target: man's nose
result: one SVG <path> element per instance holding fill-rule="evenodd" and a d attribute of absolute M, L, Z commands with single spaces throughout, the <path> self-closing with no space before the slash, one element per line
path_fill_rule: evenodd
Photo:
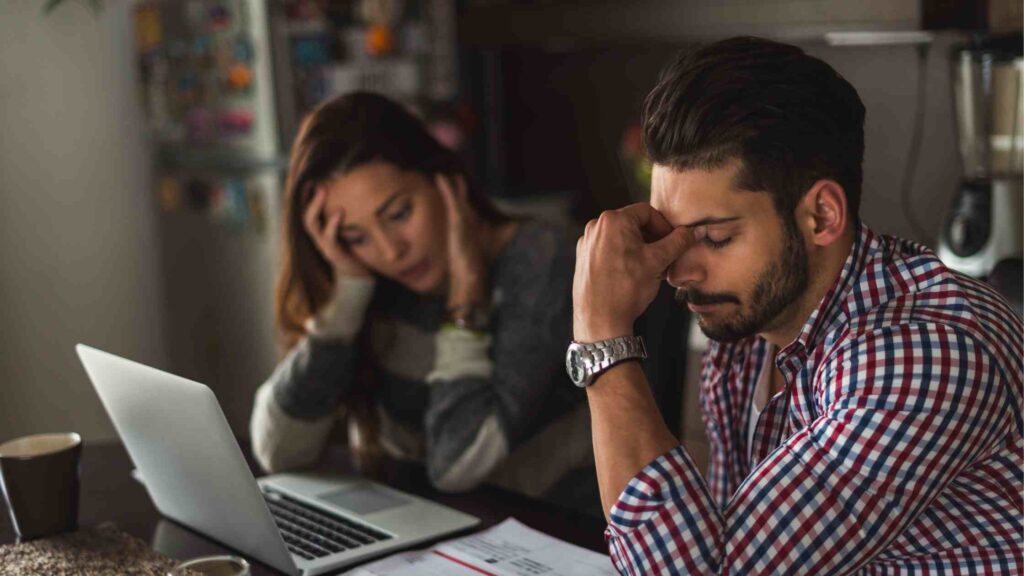
<path fill-rule="evenodd" d="M 700 258 L 692 250 L 688 250 L 679 258 L 674 261 L 666 270 L 666 279 L 669 284 L 676 288 L 686 288 L 694 284 L 698 284 L 704 281 L 706 276 L 705 268 Z"/>

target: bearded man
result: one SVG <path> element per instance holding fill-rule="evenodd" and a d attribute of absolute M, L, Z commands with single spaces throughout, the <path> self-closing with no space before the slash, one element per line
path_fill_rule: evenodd
<path fill-rule="evenodd" d="M 667 68 L 644 104 L 644 140 L 654 165 L 650 204 L 634 204 L 590 222 L 578 244 L 574 286 L 574 340 L 566 360 L 571 379 L 587 389 L 601 498 L 609 523 L 606 534 L 614 566 L 628 574 L 875 574 L 1022 574 L 1022 450 L 1022 322 L 1001 297 L 983 283 L 953 273 L 926 247 L 874 232 L 858 218 L 862 177 L 864 108 L 854 88 L 828 65 L 791 45 L 740 37 L 685 53 Z M 660 417 L 639 363 L 624 361 L 645 356 L 642 342 L 632 336 L 633 323 L 651 301 L 663 279 L 677 289 L 678 300 L 697 316 L 701 330 L 712 340 L 701 370 L 701 406 L 711 446 L 711 463 L 706 480 Z"/>

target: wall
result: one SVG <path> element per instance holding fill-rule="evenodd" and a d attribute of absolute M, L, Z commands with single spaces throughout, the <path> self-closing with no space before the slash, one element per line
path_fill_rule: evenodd
<path fill-rule="evenodd" d="M 805 46 L 808 52 L 828 62 L 856 88 L 866 108 L 864 179 L 861 214 L 865 221 L 877 231 L 898 235 L 925 243 L 934 247 L 946 212 L 952 202 L 961 170 L 955 135 L 955 125 L 948 54 L 950 47 L 960 38 L 954 34 L 945 33 L 938 35 L 930 49 L 925 79 L 927 86 L 920 154 L 910 193 L 911 206 L 922 230 L 918 232 L 911 224 L 911 216 L 904 211 L 900 201 L 901 187 L 910 149 L 917 102 L 918 58 L 916 48 L 908 46 L 850 47 L 829 47 L 819 43 Z"/>
<path fill-rule="evenodd" d="M 602 211 L 632 202 L 617 154 L 625 127 L 639 121 L 642 100 L 655 83 L 659 72 L 686 43 L 673 43 L 579 45 L 575 43 L 469 51 L 474 64 L 489 59 L 489 66 L 474 70 L 483 79 L 469 85 L 469 92 L 489 115 L 477 135 L 476 148 L 483 149 L 495 141 L 500 152 L 479 159 L 476 168 L 488 189 L 515 195 L 566 191 L 572 196 L 575 215 L 585 220 Z M 821 37 L 798 42 L 806 51 L 827 61 L 854 85 L 867 108 L 862 216 L 877 231 L 896 234 L 933 245 L 956 187 L 960 169 L 955 140 L 948 50 L 959 37 L 948 33 L 938 35 L 926 62 L 926 97 L 922 144 L 910 194 L 920 230 L 914 227 L 899 198 L 907 163 L 917 107 L 918 52 L 914 46 L 831 47 Z M 498 102 L 490 110 L 487 105 L 490 100 Z"/>
<path fill-rule="evenodd" d="M 164 361 L 160 288 L 157 278 L 153 204 L 150 200 L 148 166 L 141 111 L 136 100 L 127 2 L 103 2 L 105 8 L 96 15 L 82 2 L 69 1 L 44 18 L 40 1 L 15 0 L 0 2 L 0 328 L 0 440 L 21 434 L 63 430 L 77 430 L 87 441 L 114 438 L 114 432 L 74 353 L 74 344 L 81 341 L 161 367 Z"/>

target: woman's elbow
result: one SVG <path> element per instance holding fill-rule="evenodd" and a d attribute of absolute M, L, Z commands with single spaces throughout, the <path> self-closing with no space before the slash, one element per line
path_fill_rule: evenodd
<path fill-rule="evenodd" d="M 292 447 L 287 449 L 279 444 L 257 436 L 253 436 L 252 443 L 252 454 L 261 469 L 267 473 L 276 473 L 306 466 L 315 463 L 319 454 L 319 450 L 299 449 Z"/>
<path fill-rule="evenodd" d="M 428 479 L 432 487 L 439 491 L 449 493 L 456 493 L 469 491 L 474 489 L 484 482 L 485 476 L 471 471 L 466 471 L 454 470 L 450 467 L 440 468 L 435 466 L 427 465 Z"/>

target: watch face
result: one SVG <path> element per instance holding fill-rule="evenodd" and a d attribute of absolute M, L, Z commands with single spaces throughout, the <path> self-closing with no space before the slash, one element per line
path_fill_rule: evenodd
<path fill-rule="evenodd" d="M 568 350 L 566 360 L 566 367 L 568 375 L 574 384 L 579 385 L 582 383 L 585 377 L 585 373 L 581 356 L 580 351 L 574 343 Z"/>

